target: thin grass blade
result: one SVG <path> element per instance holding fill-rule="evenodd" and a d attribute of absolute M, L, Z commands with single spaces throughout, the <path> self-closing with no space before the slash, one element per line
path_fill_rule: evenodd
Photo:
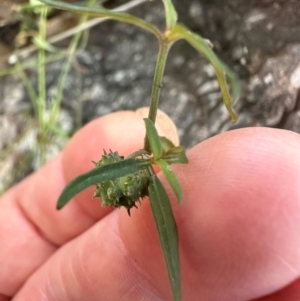
<path fill-rule="evenodd" d="M 179 253 L 178 240 L 178 235 L 176 223 L 173 213 L 169 198 L 162 184 L 157 177 L 153 174 L 150 181 L 149 190 L 149 194 L 152 211 L 154 216 L 160 240 L 163 251 L 168 273 L 173 295 L 174 301 L 181 301 L 182 297 L 181 296 L 180 269 Z"/>

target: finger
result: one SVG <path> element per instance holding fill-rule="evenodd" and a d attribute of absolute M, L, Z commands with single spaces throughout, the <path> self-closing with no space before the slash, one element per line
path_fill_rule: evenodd
<path fill-rule="evenodd" d="M 82 173 L 86 172 L 94 167 L 92 161 L 99 161 L 104 149 L 119 150 L 122 155 L 126 155 L 132 151 L 142 147 L 144 130 L 142 120 L 133 112 L 121 112 L 108 115 L 90 123 L 75 135 L 58 158 L 34 175 L 17 186 L 13 191 L 14 196 L 18 195 L 18 202 L 24 213 L 31 222 L 38 227 L 41 232 L 48 240 L 57 245 L 60 245 L 79 234 L 92 225 L 96 220 L 101 218 L 108 213 L 111 209 L 99 207 L 99 199 L 92 199 L 93 191 L 93 186 L 74 198 L 75 202 L 70 202 L 64 209 L 58 212 L 56 209 L 56 203 L 59 196 L 65 185 L 76 176 Z M 128 132 L 128 135 L 124 135 L 124 131 Z M 121 129 L 120 124 L 124 124 Z"/>
<path fill-rule="evenodd" d="M 270 129 L 257 129 L 253 128 L 229 132 L 208 140 L 189 151 L 189 165 L 173 166 L 183 186 L 185 195 L 182 206 L 174 206 L 179 232 L 182 273 L 185 300 L 249 300 L 268 294 L 289 284 L 300 276 L 300 188 L 300 140 L 299 135 L 290 132 Z M 164 266 L 162 256 L 158 262 L 160 251 L 158 244 L 148 243 L 145 249 L 146 241 L 153 241 L 153 237 L 157 237 L 152 216 L 147 204 L 142 204 L 140 212 L 127 221 L 125 216 L 120 221 L 121 237 L 129 252 L 142 268 L 154 276 L 157 286 L 162 290 L 169 287 L 165 271 L 157 267 Z"/>
<path fill-rule="evenodd" d="M 31 277 L 13 299 L 13 301 L 46 300 L 61 301 L 66 300 L 79 301 L 99 301 L 118 300 L 122 301 L 133 300 L 144 300 L 159 301 L 164 300 L 135 262 L 135 258 L 130 256 L 119 236 L 118 221 L 118 215 L 122 212 L 127 214 L 125 210 L 117 210 L 108 215 L 79 237 L 65 245 L 59 250 Z"/>
<path fill-rule="evenodd" d="M 174 168 L 184 187 L 185 197 L 183 205 L 174 208 L 179 230 L 183 291 L 184 300 L 219 300 L 226 301 L 254 299 L 280 289 L 299 277 L 300 271 L 299 237 L 300 221 L 300 193 L 298 189 L 300 178 L 300 160 L 298 156 L 300 145 L 299 136 L 289 132 L 267 129 L 245 129 L 224 134 L 206 141 L 189 152 L 190 164 Z M 123 210 L 114 212 L 100 221 L 82 235 L 61 248 L 54 256 L 29 279 L 14 301 L 44 298 L 48 300 L 172 300 L 162 253 L 148 201 L 143 201 L 141 207 L 132 213 L 131 219 Z M 173 196 L 171 202 L 176 203 Z"/>
<path fill-rule="evenodd" d="M 298 279 L 291 284 L 275 293 L 258 299 L 252 300 L 255 301 L 299 301 L 300 299 L 300 279 Z"/>
<path fill-rule="evenodd" d="M 10 298 L 5 296 L 1 294 L 0 295 L 0 301 L 9 301 L 10 299 Z"/>
<path fill-rule="evenodd" d="M 11 297 L 30 274 L 48 258 L 56 249 L 60 245 L 80 234 L 109 212 L 108 208 L 102 208 L 99 199 L 92 199 L 92 191 L 82 193 L 62 211 L 57 212 L 55 208 L 58 197 L 67 182 L 79 174 L 93 168 L 91 160 L 99 160 L 103 149 L 111 149 L 120 151 L 123 156 L 142 147 L 145 130 L 143 121 L 140 115 L 133 112 L 120 112 L 103 117 L 92 122 L 77 133 L 62 153 L 38 172 L 29 177 L 1 197 L 0 204 L 0 293 Z"/>

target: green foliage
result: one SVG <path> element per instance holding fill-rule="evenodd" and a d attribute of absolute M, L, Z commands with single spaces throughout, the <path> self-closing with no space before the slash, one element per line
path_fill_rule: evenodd
<path fill-rule="evenodd" d="M 157 159 L 156 163 L 161 169 L 164 175 L 171 186 L 180 204 L 182 202 L 183 196 L 183 192 L 181 188 L 181 186 L 175 174 L 172 170 L 171 167 L 165 160 L 162 159 L 158 160 Z"/>
<path fill-rule="evenodd" d="M 178 240 L 178 235 L 176 222 L 174 217 L 169 198 L 162 184 L 154 173 L 153 168 L 151 171 L 152 176 L 150 180 L 149 188 L 149 192 L 150 202 L 152 210 L 155 220 L 158 232 L 164 255 L 169 277 L 174 299 L 176 301 L 181 301 L 180 269 L 179 253 Z"/>
<path fill-rule="evenodd" d="M 19 17 L 23 20 L 21 33 L 29 31 L 29 35 L 33 35 L 32 42 L 36 46 L 38 54 L 37 60 L 33 59 L 33 63 L 27 64 L 17 60 L 15 66 L 4 70 L 0 70 L 0 76 L 16 73 L 21 77 L 23 84 L 30 98 L 34 112 L 34 117 L 36 121 L 37 130 L 35 155 L 36 161 L 38 166 L 42 166 L 46 161 L 47 150 L 49 146 L 56 145 L 59 149 L 70 138 L 68 134 L 61 129 L 58 121 L 66 79 L 70 69 L 74 54 L 82 37 L 83 33 L 79 31 L 73 36 L 67 50 L 62 50 L 51 45 L 46 39 L 46 30 L 48 18 L 50 11 L 49 6 L 44 4 L 37 0 L 31 0 L 28 2 L 20 5 Z M 64 59 L 59 77 L 57 81 L 57 91 L 54 97 L 49 102 L 46 96 L 46 64 L 57 59 Z M 34 87 L 24 70 L 28 68 L 36 68 L 38 76 L 37 89 Z M 87 20 L 89 16 L 85 14 L 80 17 L 78 24 L 84 24 Z M 79 121 L 76 125 L 78 129 L 81 125 L 80 108 L 77 112 Z M 97 0 L 86 0 L 87 6 L 93 6 Z M 25 130 L 19 137 L 20 141 L 23 135 L 26 135 Z M 57 145 L 57 137 L 61 141 Z M 31 25 L 28 29 L 27 21 Z M 17 51 L 17 56 L 22 57 Z M 47 52 L 51 52 L 50 56 Z"/>
<path fill-rule="evenodd" d="M 139 18 L 126 13 L 115 12 L 101 8 L 85 7 L 52 0 L 41 0 L 40 2 L 65 10 L 92 16 L 105 17 L 135 25 L 151 33 L 159 40 L 159 50 L 153 82 L 149 115 L 145 120 L 146 133 L 144 149 L 138 150 L 125 159 L 115 152 L 105 153 L 100 161 L 95 163 L 95 169 L 81 175 L 68 184 L 62 193 L 58 201 L 57 208 L 61 209 L 71 198 L 84 189 L 91 185 L 96 185 L 95 197 L 101 197 L 104 206 L 124 207 L 129 211 L 142 197 L 149 196 L 152 209 L 165 259 L 173 295 L 175 301 L 181 301 L 180 269 L 177 228 L 169 198 L 162 184 L 154 172 L 152 164 L 158 165 L 172 188 L 180 203 L 183 198 L 183 192 L 177 178 L 170 165 L 176 163 L 188 163 L 184 148 L 180 146 L 176 146 L 167 138 L 159 136 L 155 127 L 155 122 L 164 71 L 169 50 L 174 43 L 181 39 L 185 40 L 210 61 L 215 70 L 225 105 L 233 121 L 238 120 L 232 106 L 239 95 L 239 85 L 234 73 L 217 58 L 208 42 L 182 25 L 177 23 L 177 13 L 171 0 L 162 0 L 165 7 L 166 23 L 166 30 L 162 33 L 153 25 Z"/>
<path fill-rule="evenodd" d="M 163 151 L 162 145 L 156 129 L 154 123 L 149 119 L 145 118 L 144 120 L 146 128 L 146 136 L 149 142 L 151 151 L 152 151 L 154 158 L 154 160 L 158 160 L 162 155 Z"/>
<path fill-rule="evenodd" d="M 237 116 L 233 109 L 233 105 L 239 97 L 240 93 L 240 86 L 238 81 L 234 73 L 217 57 L 213 51 L 209 42 L 200 36 L 190 31 L 184 26 L 181 24 L 177 24 L 173 29 L 170 35 L 172 40 L 175 39 L 183 39 L 185 40 L 198 51 L 204 55 L 210 62 L 214 68 L 221 90 L 223 97 L 223 101 L 230 115 L 233 122 L 237 121 Z"/>
<path fill-rule="evenodd" d="M 121 160 L 117 162 L 112 162 L 108 164 L 98 166 L 94 169 L 86 173 L 79 176 L 70 182 L 65 188 L 61 194 L 58 200 L 57 205 L 57 209 L 61 209 L 63 207 L 78 193 L 92 185 L 98 184 L 126 176 L 138 172 L 142 169 L 149 164 L 147 160 L 138 160 L 131 158 L 125 160 Z"/>
<path fill-rule="evenodd" d="M 184 196 L 179 182 L 167 161 L 170 157 L 175 163 L 189 163 L 183 147 L 175 147 L 171 141 L 164 137 L 159 137 L 156 129 L 153 123 L 150 119 L 145 118 L 146 134 L 150 142 L 151 153 L 157 156 L 150 157 L 145 151 L 138 151 L 130 155 L 125 159 L 116 152 L 104 153 L 99 161 L 94 163 L 96 168 L 79 176 L 70 182 L 64 189 L 60 196 L 56 207 L 60 209 L 66 205 L 75 195 L 90 186 L 96 185 L 96 189 L 94 197 L 102 197 L 102 205 L 107 206 L 112 206 L 118 208 L 125 207 L 130 214 L 130 210 L 140 198 L 148 196 L 148 187 L 151 177 L 147 169 L 153 164 L 157 164 L 162 170 L 166 178 L 180 202 Z M 165 143 L 164 148 L 161 140 Z"/>
<path fill-rule="evenodd" d="M 149 142 L 151 151 L 153 154 L 153 163 L 158 165 L 162 170 L 164 175 L 172 188 L 178 199 L 179 203 L 183 200 L 183 193 L 179 182 L 176 176 L 172 170 L 169 164 L 176 163 L 188 163 L 184 148 L 180 147 L 175 147 L 171 141 L 164 137 L 159 137 L 158 133 L 153 122 L 149 119 L 145 118 L 146 134 L 147 138 Z"/>
<path fill-rule="evenodd" d="M 179 147 L 175 147 L 171 141 L 164 137 L 159 137 L 156 129 L 153 123 L 150 119 L 144 119 L 146 128 L 146 135 L 149 141 L 152 157 L 147 154 L 144 150 L 135 152 L 125 159 L 116 152 L 104 153 L 100 161 L 95 163 L 95 169 L 77 177 L 66 186 L 61 195 L 57 204 L 57 208 L 60 209 L 70 201 L 73 196 L 92 185 L 96 185 L 94 197 L 102 197 L 102 206 L 111 206 L 116 208 L 125 207 L 130 215 L 130 209 L 136 206 L 136 202 L 147 196 L 150 198 L 151 206 L 163 251 L 173 294 L 175 301 L 181 301 L 180 268 L 177 228 L 169 198 L 162 184 L 154 172 L 151 164 L 157 164 L 162 170 L 167 180 L 174 191 L 179 201 L 183 199 L 183 193 L 179 182 L 169 164 L 165 161 L 164 157 L 167 153 L 167 159 L 171 156 L 176 163 L 188 163 L 184 149 L 180 146 L 180 152 L 177 151 Z"/>
<path fill-rule="evenodd" d="M 102 206 L 109 206 L 117 208 L 121 207 L 125 207 L 130 215 L 130 210 L 132 207 L 136 207 L 136 202 L 147 195 L 148 178 L 145 169 L 141 167 L 141 169 L 133 173 L 129 173 L 122 177 L 119 177 L 104 181 L 99 181 L 96 186 L 94 197 L 102 197 Z M 111 152 L 107 154 L 106 151 L 100 161 L 95 163 L 96 168 L 100 168 L 103 166 L 111 164 L 112 163 L 124 161 L 124 157 L 122 157 L 116 152 Z"/>
<path fill-rule="evenodd" d="M 177 13 L 175 9 L 171 0 L 162 0 L 164 4 L 165 7 L 166 21 L 167 30 L 172 30 L 172 28 L 176 25 L 177 21 Z"/>

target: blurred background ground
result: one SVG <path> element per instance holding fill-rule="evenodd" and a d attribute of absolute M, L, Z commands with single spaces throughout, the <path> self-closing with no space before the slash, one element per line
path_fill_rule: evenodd
<path fill-rule="evenodd" d="M 180 41 L 171 50 L 167 65 L 161 97 L 160 108 L 172 117 L 178 128 L 182 144 L 188 148 L 218 133 L 236 128 L 252 126 L 264 126 L 288 129 L 300 133 L 300 2 L 296 0 L 184 0 L 175 0 L 175 5 L 178 11 L 179 21 L 211 41 L 218 56 L 237 73 L 242 83 L 242 96 L 235 107 L 240 119 L 233 125 L 223 105 L 213 70 L 209 63 L 187 44 Z M 119 110 L 135 110 L 140 107 L 149 105 L 151 86 L 158 46 L 154 38 L 140 29 L 129 25 L 112 21 L 107 21 L 92 28 L 85 48 L 78 48 L 72 60 L 71 70 L 68 74 L 64 89 L 62 104 L 59 116 L 59 127 L 67 135 L 71 136 L 77 128 L 98 117 Z M 38 167 L 36 158 L 37 124 L 30 99 L 19 72 L 0 77 L 0 192 L 8 188 Z M 10 66 L 7 61 L 18 44 L 23 49 L 30 46 L 30 38 L 21 34 L 25 18 L 15 13 L 21 1 L 0 1 L 0 71 Z M 129 12 L 163 28 L 164 24 L 164 15 L 161 1 L 156 0 L 139 5 Z M 47 23 L 49 37 L 76 25 L 78 17 L 68 13 L 55 13 Z M 57 82 L 63 63 L 61 59 L 47 64 L 47 101 L 51 102 L 57 91 Z M 67 141 L 65 136 L 57 135 L 46 141 L 46 159 L 52 158 Z M 35 88 L 37 85 L 37 68 L 26 69 L 26 73 Z M 109 7 L 117 7 L 127 1 L 108 0 L 104 3 Z M 55 47 L 64 48 L 68 46 L 69 39 L 58 42 Z M 25 63 L 37 57 L 34 52 L 21 63 Z"/>

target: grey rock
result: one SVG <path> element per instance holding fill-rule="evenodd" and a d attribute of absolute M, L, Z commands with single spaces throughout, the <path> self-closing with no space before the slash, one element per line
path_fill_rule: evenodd
<path fill-rule="evenodd" d="M 238 74 L 242 84 L 242 97 L 235 107 L 240 119 L 233 125 L 223 105 L 212 67 L 207 61 L 185 42 L 177 42 L 172 49 L 168 59 L 161 97 L 160 108 L 172 117 L 178 128 L 182 144 L 188 148 L 208 138 L 221 132 L 248 126 L 268 126 L 288 129 L 300 133 L 300 2 L 296 0 L 252 0 L 248 1 L 228 0 L 175 0 L 175 4 L 179 14 L 179 20 L 195 31 L 211 41 L 217 54 Z M 117 110 L 133 110 L 149 104 L 152 80 L 158 48 L 156 40 L 150 35 L 142 30 L 126 24 L 109 21 L 91 29 L 89 42 L 85 50 L 78 50 L 73 59 L 71 71 L 68 75 L 63 95 L 61 119 L 59 125 L 70 136 L 78 127 L 96 118 Z M 26 121 L 34 129 L 34 118 L 31 103 L 20 79 L 15 76 L 0 78 L 0 132 L 0 145 L 4 151 L 6 146 L 18 136 L 19 130 Z M 161 29 L 164 25 L 163 7 L 160 1 L 146 3 L 131 12 L 154 23 Z M 62 61 L 47 64 L 47 99 L 49 105 L 57 92 L 56 82 L 61 71 Z M 28 73 L 35 87 L 37 83 L 37 75 L 33 70 Z M 23 152 L 34 153 L 34 142 L 30 147 L 24 148 Z M 54 156 L 60 149 L 53 147 L 47 158 Z M 29 170 L 36 169 L 35 159 L 31 159 Z M 61 147 L 66 142 L 61 138 L 57 143 Z M 8 124 L 9 116 L 15 116 L 12 123 Z"/>

